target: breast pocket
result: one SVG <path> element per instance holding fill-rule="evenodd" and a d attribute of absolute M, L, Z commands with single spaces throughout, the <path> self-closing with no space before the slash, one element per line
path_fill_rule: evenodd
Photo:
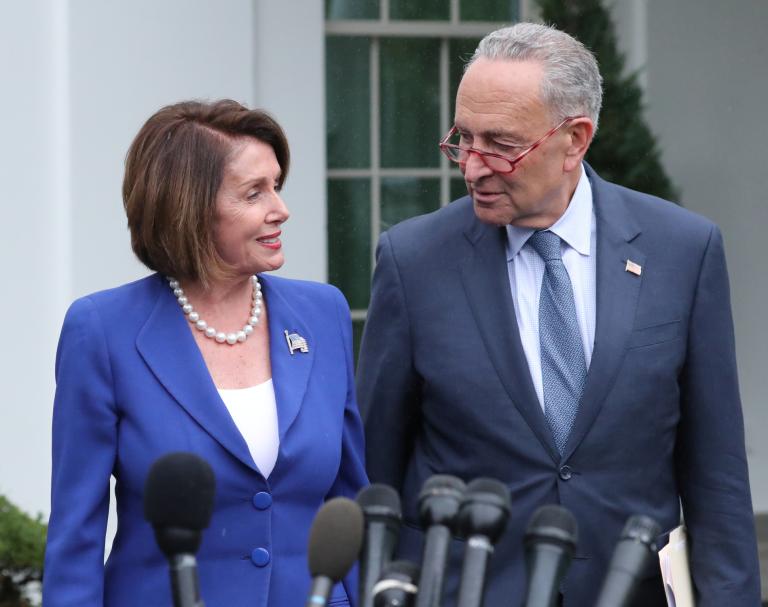
<path fill-rule="evenodd" d="M 678 319 L 674 321 L 666 322 L 647 327 L 636 329 L 631 334 L 628 347 L 630 349 L 643 347 L 658 344 L 676 339 L 681 336 L 681 323 Z"/>

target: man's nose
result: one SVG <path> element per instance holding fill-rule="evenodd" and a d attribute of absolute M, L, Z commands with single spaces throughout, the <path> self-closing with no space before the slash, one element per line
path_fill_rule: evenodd
<path fill-rule="evenodd" d="M 466 180 L 470 182 L 475 182 L 485 177 L 492 175 L 493 171 L 487 166 L 480 154 L 472 150 L 468 152 L 468 157 L 464 167 L 464 175 Z"/>

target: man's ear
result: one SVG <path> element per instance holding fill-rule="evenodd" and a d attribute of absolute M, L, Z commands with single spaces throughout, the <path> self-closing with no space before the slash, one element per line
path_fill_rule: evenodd
<path fill-rule="evenodd" d="M 579 117 L 570 122 L 566 127 L 566 131 L 569 137 L 569 144 L 567 148 L 563 167 L 565 171 L 570 172 L 580 165 L 588 149 L 594 134 L 594 125 L 591 119 L 587 117 Z"/>

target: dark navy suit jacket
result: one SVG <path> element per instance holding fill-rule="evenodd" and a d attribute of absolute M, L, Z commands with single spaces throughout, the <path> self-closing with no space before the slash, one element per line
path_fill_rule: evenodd
<path fill-rule="evenodd" d="M 309 527 L 323 500 L 336 495 L 353 496 L 366 481 L 363 460 L 363 434 L 354 396 L 349 309 L 340 292 L 326 285 L 261 276 L 269 317 L 271 368 L 277 403 L 280 446 L 275 468 L 266 479 L 255 466 L 244 441 L 217 392 L 185 318 L 164 279 L 155 274 L 137 282 L 79 299 L 68 311 L 61 334 L 56 367 L 57 386 L 53 423 L 53 464 L 52 509 L 46 554 L 43 597 L 46 607 L 171 606 L 168 567 L 142 514 L 143 487 L 149 467 L 159 456 L 172 451 L 191 451 L 209 461 L 216 476 L 215 510 L 198 554 L 201 595 L 207 606 L 216 607 L 303 605 L 310 586 L 306 557 Z M 110 474 L 116 477 L 118 532 L 107 563 L 103 564 Z M 308 342 L 309 352 L 290 354 L 283 331 L 300 333 Z M 354 597 L 354 587 L 339 584 L 332 594 L 332 605 L 347 605 L 347 591 Z"/>
<path fill-rule="evenodd" d="M 579 411 L 563 454 L 559 455 L 535 392 L 518 332 L 507 274 L 505 230 L 477 221 L 469 198 L 461 199 L 436 212 L 398 224 L 380 238 L 369 313 L 358 368 L 358 395 L 366 427 L 368 471 L 371 481 L 389 483 L 402 492 L 406 525 L 401 544 L 406 555 L 418 561 L 423 539 L 418 527 L 417 496 L 422 483 L 434 473 L 454 474 L 467 480 L 486 475 L 504 481 L 511 490 L 512 512 L 507 529 L 492 558 L 485 605 L 519 606 L 527 586 L 522 535 L 535 508 L 547 503 L 560 503 L 575 515 L 579 528 L 579 543 L 563 589 L 565 607 L 593 607 L 614 546 L 629 515 L 639 513 L 654 517 L 666 531 L 679 525 L 681 502 L 690 536 L 693 577 L 700 607 L 759 606 L 759 574 L 739 397 L 728 283 L 721 235 L 714 224 L 673 204 L 605 182 L 588 168 L 597 222 L 597 306 L 594 350 Z M 639 606 L 664 605 L 657 565 L 643 575 L 648 578 Z M 456 541 L 446 591 L 450 597 L 457 587 L 462 545 Z M 642 267 L 640 276 L 625 270 L 627 259 Z"/>

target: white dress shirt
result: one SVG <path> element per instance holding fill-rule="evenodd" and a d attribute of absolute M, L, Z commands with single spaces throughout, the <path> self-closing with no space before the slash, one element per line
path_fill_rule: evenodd
<path fill-rule="evenodd" d="M 571 282 L 587 368 L 590 364 L 594 343 L 596 318 L 596 222 L 593 207 L 591 186 L 582 165 L 580 179 L 566 211 L 549 230 L 557 234 L 561 239 L 562 258 Z M 519 332 L 533 382 L 540 404 L 544 409 L 543 385 L 540 356 L 539 325 L 539 298 L 545 270 L 545 263 L 532 247 L 525 244 L 535 230 L 508 225 L 507 230 L 507 255 L 509 280 Z"/>
<path fill-rule="evenodd" d="M 273 469 L 277 459 L 279 448 L 279 438 L 276 402 L 272 378 L 265 382 L 254 386 L 242 389 L 217 389 L 220 395 L 238 429 L 244 438 L 255 464 L 264 477 L 268 477 Z"/>

